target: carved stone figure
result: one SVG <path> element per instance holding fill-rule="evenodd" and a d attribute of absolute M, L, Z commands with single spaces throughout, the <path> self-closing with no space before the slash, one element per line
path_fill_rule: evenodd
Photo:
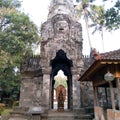
<path fill-rule="evenodd" d="M 59 85 L 55 90 L 56 90 L 56 98 L 58 105 L 58 111 L 63 111 L 64 109 L 64 103 L 66 99 L 66 90 L 64 86 L 63 85 Z"/>
<path fill-rule="evenodd" d="M 55 28 L 54 27 L 55 33 L 60 34 L 68 34 L 69 32 L 69 27 L 67 21 L 63 20 L 59 20 L 61 21 L 57 21 L 54 26 Z"/>
<path fill-rule="evenodd" d="M 56 99 L 58 102 L 58 98 L 60 91 L 62 91 L 63 97 L 65 102 L 66 96 L 66 90 L 64 86 L 62 85 L 58 85 L 60 86 L 56 87 L 55 91 L 56 89 Z"/>
<path fill-rule="evenodd" d="M 58 111 L 61 112 L 64 110 L 64 97 L 62 91 L 61 89 L 58 95 Z"/>

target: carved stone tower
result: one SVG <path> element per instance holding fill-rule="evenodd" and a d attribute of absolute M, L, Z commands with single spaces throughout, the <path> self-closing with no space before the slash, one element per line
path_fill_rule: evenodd
<path fill-rule="evenodd" d="M 28 63 L 25 63 L 21 69 L 22 73 L 22 83 L 21 87 L 20 104 L 21 107 L 25 107 L 44 106 L 46 110 L 51 109 L 55 108 L 54 107 L 53 100 L 54 102 L 54 86 L 55 82 L 54 78 L 57 74 L 59 70 L 62 70 L 67 77 L 67 109 L 71 109 L 72 110 L 78 108 L 80 108 L 81 104 L 80 91 L 80 84 L 78 80 L 80 74 L 83 66 L 82 55 L 82 29 L 81 25 L 77 20 L 74 9 L 74 6 L 72 0 L 52 0 L 49 11 L 48 18 L 46 22 L 42 24 L 41 31 L 41 35 L 42 39 L 41 44 L 41 58 L 36 60 L 35 59 L 29 59 Z M 30 61 L 32 60 L 32 64 Z"/>
<path fill-rule="evenodd" d="M 68 109 L 80 108 L 80 85 L 77 79 L 80 74 L 83 65 L 82 58 L 82 31 L 81 24 L 77 21 L 72 0 L 52 0 L 48 16 L 48 20 L 43 24 L 42 23 L 41 33 L 42 37 L 41 48 L 41 64 L 43 76 L 43 94 L 46 95 L 45 102 L 47 107 L 49 108 L 53 108 L 53 94 L 54 82 L 54 77 L 57 73 L 61 69 L 67 77 L 68 78 L 67 82 L 68 90 Z"/>

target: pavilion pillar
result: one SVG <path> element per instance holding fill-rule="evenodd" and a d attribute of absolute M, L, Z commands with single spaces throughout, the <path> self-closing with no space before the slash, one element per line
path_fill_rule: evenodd
<path fill-rule="evenodd" d="M 120 78 L 117 78 L 117 84 L 118 94 L 119 106 L 119 111 L 120 109 Z"/>
<path fill-rule="evenodd" d="M 114 91 L 112 83 L 113 82 L 109 82 L 111 95 L 112 107 L 115 111 L 115 100 L 114 95 Z"/>
<path fill-rule="evenodd" d="M 98 87 L 94 87 L 94 106 L 99 106 L 98 93 Z"/>

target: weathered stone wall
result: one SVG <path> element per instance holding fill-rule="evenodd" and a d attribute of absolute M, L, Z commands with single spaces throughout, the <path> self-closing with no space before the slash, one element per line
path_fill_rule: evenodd
<path fill-rule="evenodd" d="M 42 78 L 40 77 L 35 77 L 26 76 L 22 77 L 22 79 L 20 93 L 20 107 L 24 107 L 39 106 L 41 103 L 42 85 Z"/>
<path fill-rule="evenodd" d="M 41 104 L 42 98 L 41 100 L 42 96 L 42 93 L 43 81 L 41 68 L 40 63 L 40 58 L 36 58 L 30 57 L 32 58 L 26 58 L 21 66 L 21 73 L 22 77 L 21 81 L 20 96 L 20 107 L 25 107 L 38 106 Z"/>
<path fill-rule="evenodd" d="M 93 87 L 92 82 L 81 82 L 80 84 L 81 98 L 81 107 L 89 107 L 92 106 L 90 107 L 94 106 L 94 100 L 93 91 Z"/>

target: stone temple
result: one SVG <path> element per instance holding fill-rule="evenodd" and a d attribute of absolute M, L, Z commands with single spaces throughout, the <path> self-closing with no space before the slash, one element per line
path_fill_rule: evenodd
<path fill-rule="evenodd" d="M 83 42 L 82 33 L 82 28 L 80 23 L 78 22 L 75 10 L 74 9 L 74 5 L 72 0 L 52 0 L 50 5 L 48 17 L 47 21 L 42 24 L 41 31 L 41 35 L 42 39 L 41 41 L 40 58 L 32 58 L 26 59 L 23 63 L 21 67 L 21 71 L 22 77 L 20 95 L 20 101 L 19 108 L 15 108 L 17 109 L 12 113 L 17 115 L 17 111 L 19 111 L 18 113 L 24 114 L 24 118 L 20 118 L 20 114 L 19 117 L 14 117 L 8 120 L 28 120 L 29 117 L 32 116 L 31 120 L 64 120 L 62 119 L 72 120 L 76 119 L 77 120 L 82 120 L 84 119 L 79 117 L 81 116 L 79 112 L 83 111 L 82 107 L 84 106 L 85 98 L 87 102 L 87 97 L 89 97 L 88 93 L 86 93 L 85 96 L 81 94 L 84 89 L 88 89 L 83 86 L 83 90 L 81 90 L 80 85 L 80 81 L 78 81 L 79 78 L 83 69 L 83 64 L 84 62 L 82 56 L 82 46 Z M 64 108 L 63 112 L 55 112 L 55 102 L 54 98 L 55 94 L 54 90 L 55 82 L 55 77 L 60 70 L 63 71 L 64 74 L 67 78 L 66 82 L 67 86 L 66 93 L 66 108 Z M 90 117 L 88 118 L 84 118 L 86 120 L 91 120 Z M 75 119 L 75 115 L 77 116 Z M 53 114 L 53 119 L 52 117 Z"/>

